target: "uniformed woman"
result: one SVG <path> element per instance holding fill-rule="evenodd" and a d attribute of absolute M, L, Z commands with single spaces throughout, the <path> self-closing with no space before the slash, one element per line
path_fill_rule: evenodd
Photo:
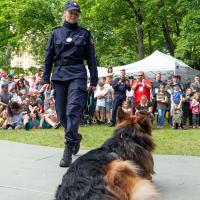
<path fill-rule="evenodd" d="M 60 163 L 60 167 L 68 167 L 72 161 L 72 154 L 76 154 L 80 147 L 80 143 L 82 136 L 78 133 L 78 129 L 81 115 L 84 107 L 87 94 L 87 72 L 83 61 L 86 60 L 90 73 L 90 88 L 95 89 L 98 79 L 98 75 L 95 56 L 95 52 L 92 37 L 90 33 L 87 29 L 78 26 L 77 22 L 81 12 L 78 3 L 73 1 L 65 4 L 64 11 L 64 16 L 65 20 L 63 26 L 53 29 L 46 48 L 46 53 L 44 71 L 44 80 L 47 85 L 50 84 L 50 78 L 53 83 L 55 91 L 55 97 L 56 109 L 59 119 L 65 130 L 65 147 L 63 157 Z"/>

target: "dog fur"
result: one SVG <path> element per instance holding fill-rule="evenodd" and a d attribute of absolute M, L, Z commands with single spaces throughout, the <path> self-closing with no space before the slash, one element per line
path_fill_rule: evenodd
<path fill-rule="evenodd" d="M 120 124 L 118 128 L 114 131 L 113 136 L 106 141 L 101 147 L 90 151 L 76 160 L 70 167 L 64 176 L 61 185 L 58 186 L 56 194 L 56 200 L 157 200 L 161 198 L 155 187 L 151 181 L 154 173 L 154 164 L 152 155 L 155 145 L 152 140 L 151 133 L 151 125 L 145 118 L 136 118 L 132 119 L 121 111 L 118 114 Z"/>

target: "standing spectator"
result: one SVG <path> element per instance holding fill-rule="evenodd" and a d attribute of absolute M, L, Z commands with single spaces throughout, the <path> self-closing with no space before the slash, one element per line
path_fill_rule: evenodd
<path fill-rule="evenodd" d="M 180 89 L 183 93 L 185 91 L 185 87 L 181 82 L 181 76 L 179 75 L 173 75 L 172 79 L 173 83 L 173 85 L 177 85 L 178 84 L 180 88 Z"/>
<path fill-rule="evenodd" d="M 98 124 L 106 122 L 105 121 L 105 109 L 106 103 L 105 105 L 106 101 L 105 96 L 107 91 L 105 87 L 104 88 L 104 83 L 100 81 L 99 82 L 97 88 L 94 94 L 94 98 L 97 99 L 96 106 L 96 114 L 97 122 Z"/>
<path fill-rule="evenodd" d="M 171 111 L 173 128 L 177 128 L 176 129 L 180 126 L 182 119 L 182 108 L 181 110 L 182 103 L 182 99 L 183 97 L 182 92 L 180 87 L 180 83 L 179 85 L 178 83 L 174 85 L 174 88 L 172 92 L 171 93 Z"/>
<path fill-rule="evenodd" d="M 108 74 L 108 76 L 106 78 L 106 82 L 105 87 L 107 91 L 105 96 L 105 100 L 106 114 L 107 123 L 110 124 L 111 122 L 112 109 L 112 105 L 114 97 L 114 91 L 112 87 L 112 82 L 113 82 L 112 78 L 113 77 Z"/>
<path fill-rule="evenodd" d="M 1 88 L 2 90 L 0 94 L 0 112 L 1 112 L 7 107 L 13 96 L 9 91 L 8 93 L 8 85 L 9 84 L 5 83 L 1 85 Z"/>
<path fill-rule="evenodd" d="M 200 94 L 198 91 L 196 94 L 195 92 L 193 99 L 191 103 L 192 112 L 193 124 L 193 128 L 200 128 Z"/>
<path fill-rule="evenodd" d="M 120 71 L 120 78 L 118 78 L 114 79 L 113 83 L 114 95 L 114 99 L 112 107 L 112 115 L 110 127 L 115 126 L 116 120 L 116 116 L 118 107 L 121 106 L 122 106 L 122 102 L 126 100 L 126 90 L 131 90 L 130 82 L 126 79 L 126 73 L 124 69 Z"/>
<path fill-rule="evenodd" d="M 145 77 L 144 72 L 140 71 L 137 76 L 137 79 L 133 81 L 132 86 L 132 88 L 134 92 L 134 106 L 137 107 L 137 106 L 140 102 L 142 96 L 144 95 L 146 96 L 148 101 L 150 101 L 150 94 L 152 86 L 152 85 L 151 81 L 146 78 Z"/>
<path fill-rule="evenodd" d="M 158 117 L 158 128 L 163 128 L 164 124 L 164 120 L 165 116 L 166 105 L 168 101 L 167 93 L 165 91 L 165 86 L 161 84 L 159 87 L 158 94 L 157 92 L 156 99 L 157 103 Z"/>
<path fill-rule="evenodd" d="M 156 95 L 157 96 L 160 86 L 161 85 L 165 85 L 165 84 L 161 79 L 161 73 L 157 73 L 155 76 L 155 80 L 153 81 L 152 88 L 152 99 L 153 109 L 153 113 L 157 112 L 156 111 L 157 105 Z"/>
<path fill-rule="evenodd" d="M 186 94 L 183 94 L 182 109 L 183 112 L 182 117 L 183 128 L 186 128 L 187 119 L 189 119 L 189 127 L 192 127 L 192 111 L 190 107 L 190 105 L 192 100 L 193 92 L 192 94 L 192 90 L 193 89 L 189 88 L 186 90 Z"/>
<path fill-rule="evenodd" d="M 107 71 L 108 75 L 113 77 L 114 73 L 113 72 L 113 68 L 110 66 L 109 66 Z"/>
<path fill-rule="evenodd" d="M 200 75 L 196 75 L 194 78 L 194 82 L 190 84 L 190 86 L 192 89 L 193 93 L 198 92 L 200 92 Z"/>

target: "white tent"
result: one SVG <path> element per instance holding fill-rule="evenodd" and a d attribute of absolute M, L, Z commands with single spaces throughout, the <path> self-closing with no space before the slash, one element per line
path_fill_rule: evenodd
<path fill-rule="evenodd" d="M 196 74 L 200 74 L 200 71 L 193 69 L 183 62 L 171 56 L 158 51 L 155 51 L 154 53 L 140 61 L 130 64 L 118 67 L 113 67 L 114 74 L 118 75 L 119 74 L 121 69 L 125 69 L 127 74 L 136 74 L 140 71 L 144 71 L 146 76 L 151 79 L 153 79 L 154 78 L 156 73 L 159 72 L 162 74 L 162 79 L 165 80 L 170 76 L 174 74 L 179 74 L 182 78 L 182 82 L 185 83 L 191 82 Z"/>

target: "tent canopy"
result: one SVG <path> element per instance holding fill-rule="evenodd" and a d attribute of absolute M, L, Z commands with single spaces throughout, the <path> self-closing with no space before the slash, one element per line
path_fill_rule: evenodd
<path fill-rule="evenodd" d="M 114 74 L 119 75 L 121 69 L 125 69 L 127 74 L 133 74 L 133 75 L 140 71 L 144 71 L 146 76 L 151 79 L 155 78 L 155 74 L 159 72 L 163 75 L 162 76 L 163 80 L 167 80 L 169 76 L 170 76 L 174 74 L 178 74 L 182 77 L 182 81 L 185 83 L 191 82 L 196 74 L 200 74 L 200 71 L 194 69 L 190 67 L 186 64 L 180 60 L 177 59 L 169 55 L 163 53 L 157 50 L 154 53 L 140 61 L 130 64 L 113 68 Z"/>

